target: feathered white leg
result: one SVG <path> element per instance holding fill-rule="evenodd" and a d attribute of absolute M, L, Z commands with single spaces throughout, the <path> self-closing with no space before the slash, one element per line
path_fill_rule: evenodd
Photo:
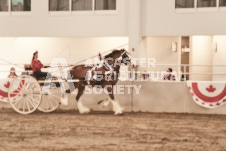
<path fill-rule="evenodd" d="M 110 98 L 106 98 L 106 99 L 99 101 L 98 104 L 102 107 L 107 107 L 110 103 L 111 102 Z"/>
<path fill-rule="evenodd" d="M 81 115 L 82 114 L 90 113 L 90 108 L 87 107 L 83 105 L 82 101 L 80 99 L 77 104 L 78 105 L 78 109 Z"/>
<path fill-rule="evenodd" d="M 123 114 L 124 107 L 123 109 L 118 102 L 114 100 L 111 100 L 112 106 L 113 106 L 113 110 L 115 114 L 115 115 L 119 115 Z"/>
<path fill-rule="evenodd" d="M 68 94 L 63 94 L 61 98 L 61 104 L 65 105 L 66 107 L 68 104 Z"/>

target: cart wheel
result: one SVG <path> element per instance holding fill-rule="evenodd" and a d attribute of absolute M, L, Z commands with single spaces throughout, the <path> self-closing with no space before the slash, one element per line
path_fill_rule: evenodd
<path fill-rule="evenodd" d="M 44 85 L 42 88 L 42 100 L 38 108 L 38 110 L 42 111 L 43 112 L 51 112 L 55 110 L 59 107 L 59 105 L 62 95 L 61 88 L 53 87 L 47 87 L 46 89 Z"/>
<path fill-rule="evenodd" d="M 19 113 L 24 114 L 29 114 L 35 111 L 38 107 L 41 101 L 41 88 L 39 84 L 36 79 L 30 76 L 26 75 L 22 75 L 20 76 L 15 78 L 11 81 L 8 93 L 8 98 L 11 105 L 14 110 Z"/>

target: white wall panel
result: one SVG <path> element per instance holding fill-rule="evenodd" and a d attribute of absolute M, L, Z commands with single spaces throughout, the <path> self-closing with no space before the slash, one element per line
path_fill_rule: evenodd
<path fill-rule="evenodd" d="M 199 73 L 190 75 L 190 80 L 204 80 L 208 81 L 209 79 L 211 82 L 212 78 L 212 75 L 210 75 L 212 72 L 212 55 L 213 53 L 212 48 L 213 40 L 212 36 L 192 36 L 190 41 L 191 51 L 189 54 L 190 64 L 195 65 L 202 65 L 200 66 L 194 66 L 190 67 L 189 71 L 192 73 Z M 202 75 L 206 73 L 208 75 Z M 204 66 L 206 65 L 211 65 L 209 66 Z"/>
<path fill-rule="evenodd" d="M 220 66 L 217 66 L 213 67 L 213 72 L 216 73 L 226 73 L 226 58 L 225 60 L 226 54 L 226 36 L 213 36 L 213 44 L 216 44 L 216 51 L 213 51 L 213 65 L 225 65 L 224 67 Z M 213 75 L 213 80 L 221 81 L 225 81 L 226 77 L 226 75 Z"/>
<path fill-rule="evenodd" d="M 83 14 L 74 15 L 70 14 L 60 15 L 50 15 L 48 11 L 48 0 L 32 0 L 31 6 L 33 11 L 28 15 L 13 15 L 13 14 L 5 16 L 0 16 L 0 36 L 6 36 L 10 37 L 12 36 L 16 37 L 19 36 L 28 37 L 26 36 L 35 37 L 88 37 L 111 36 L 127 36 L 128 34 L 126 23 L 127 21 L 127 6 L 126 4 L 127 0 L 118 0 L 117 7 L 117 12 L 112 14 Z"/>
<path fill-rule="evenodd" d="M 226 18 L 226 13 L 219 10 L 213 11 L 210 9 L 204 8 L 202 12 L 194 10 L 194 12 L 186 13 L 180 13 L 176 12 L 175 7 L 175 0 L 144 0 L 143 7 L 144 25 L 143 36 L 166 36 L 201 35 L 226 35 L 225 25 L 226 27 L 226 20 L 223 18 Z"/>

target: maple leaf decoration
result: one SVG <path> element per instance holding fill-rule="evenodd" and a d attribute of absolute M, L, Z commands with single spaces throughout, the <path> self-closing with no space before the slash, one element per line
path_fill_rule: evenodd
<path fill-rule="evenodd" d="M 5 88 L 9 88 L 10 84 L 8 81 L 5 85 L 4 83 Z"/>
<path fill-rule="evenodd" d="M 214 85 L 210 85 L 210 86 L 206 88 L 207 91 L 211 93 L 212 93 L 217 89 L 212 86 Z"/>

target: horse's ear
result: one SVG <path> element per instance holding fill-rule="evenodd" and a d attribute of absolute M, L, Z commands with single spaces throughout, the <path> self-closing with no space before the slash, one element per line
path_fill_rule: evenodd
<path fill-rule="evenodd" d="M 126 51 L 123 47 L 120 51 L 122 52 Z"/>

